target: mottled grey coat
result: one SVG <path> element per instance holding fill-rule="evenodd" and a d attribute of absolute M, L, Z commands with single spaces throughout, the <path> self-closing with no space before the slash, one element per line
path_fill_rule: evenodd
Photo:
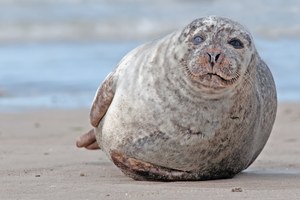
<path fill-rule="evenodd" d="M 91 112 L 91 121 L 95 129 L 98 143 L 110 158 L 115 151 L 120 155 L 124 155 L 122 159 L 112 159 L 125 173 L 136 179 L 167 180 L 201 180 L 231 177 L 248 167 L 256 158 L 262 150 L 270 134 L 275 119 L 277 103 L 275 86 L 271 73 L 256 51 L 250 35 L 242 26 L 230 20 L 217 17 L 208 17 L 196 20 L 181 31 L 175 32 L 159 40 L 141 46 L 135 49 L 123 58 L 116 69 L 106 79 L 100 87 L 96 95 Z M 213 47 L 219 49 L 227 60 L 226 66 L 229 72 L 236 71 L 237 76 L 231 80 L 211 75 L 210 78 L 197 78 L 194 71 L 195 65 L 200 62 L 197 57 L 202 55 L 205 62 L 206 51 Z M 244 43 L 244 48 L 239 50 L 228 46 L 227 40 L 237 37 Z M 205 40 L 201 47 L 193 45 L 191 38 L 201 32 Z M 211 83 L 211 87 L 203 86 L 205 81 L 212 81 L 214 76 L 216 83 Z M 217 66 L 225 72 L 225 61 Z M 221 89 L 212 84 L 221 84 Z M 202 66 L 196 65 L 199 69 L 203 70 Z M 128 161 L 131 157 L 135 162 Z"/>

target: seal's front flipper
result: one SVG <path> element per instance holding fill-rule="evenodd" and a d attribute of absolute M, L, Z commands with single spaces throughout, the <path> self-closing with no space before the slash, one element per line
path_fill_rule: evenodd
<path fill-rule="evenodd" d="M 90 114 L 90 121 L 92 126 L 97 128 L 101 120 L 107 111 L 111 103 L 114 96 L 115 90 L 114 72 L 111 72 L 106 78 L 103 82 L 98 89 L 93 102 Z"/>
<path fill-rule="evenodd" d="M 136 180 L 160 181 L 178 181 L 195 180 L 199 180 L 199 178 L 198 174 L 195 174 L 191 172 L 183 171 L 157 166 L 153 164 L 138 160 L 134 158 L 130 158 L 121 153 L 117 151 L 112 151 L 111 154 L 112 161 L 113 161 L 115 165 L 121 169 L 123 173 Z"/>
<path fill-rule="evenodd" d="M 112 73 L 108 75 L 106 79 L 103 82 L 98 89 L 94 99 L 90 113 L 90 122 L 92 126 L 96 128 L 99 124 L 101 120 L 104 116 L 108 109 L 111 103 L 114 96 L 115 89 L 114 86 L 115 86 L 114 82 L 114 73 L 116 72 L 112 72 Z M 96 140 L 95 130 L 93 129 L 79 137 L 76 142 L 76 146 L 80 148 L 83 147 L 90 150 L 96 149 L 100 148 Z"/>

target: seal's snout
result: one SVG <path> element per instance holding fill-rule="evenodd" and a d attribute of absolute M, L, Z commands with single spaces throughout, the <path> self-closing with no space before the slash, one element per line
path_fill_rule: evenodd
<path fill-rule="evenodd" d="M 230 58 L 222 48 L 218 47 L 212 47 L 210 48 L 206 48 L 202 50 L 196 58 L 191 60 L 188 64 L 188 68 L 189 72 L 192 76 L 193 80 L 195 80 L 199 82 L 206 87 L 211 88 L 219 88 L 217 89 L 224 88 L 228 87 L 234 84 L 240 75 L 239 71 L 235 64 L 235 60 Z"/>

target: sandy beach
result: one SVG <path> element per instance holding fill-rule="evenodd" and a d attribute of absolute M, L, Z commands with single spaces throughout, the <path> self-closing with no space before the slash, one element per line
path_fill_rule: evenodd
<path fill-rule="evenodd" d="M 300 199 L 300 59 L 299 55 L 300 47 L 300 0 L 283 1 L 279 0 L 266 1 L 252 0 L 216 0 L 212 1 L 160 0 L 103 0 L 99 1 L 91 0 L 0 0 L 0 179 L 0 200 L 14 199 L 52 199 L 109 199 L 207 199 L 271 199 Z M 197 182 L 139 182 L 126 177 L 107 157 L 102 151 L 90 151 L 76 148 L 75 143 L 77 137 L 91 128 L 89 121 L 89 107 L 99 85 L 115 67 L 125 54 L 140 44 L 156 39 L 184 27 L 194 19 L 209 15 L 216 15 L 230 18 L 239 22 L 247 27 L 253 36 L 257 50 L 272 72 L 276 83 L 279 105 L 277 118 L 270 139 L 260 156 L 249 168 L 232 179 Z"/>
<path fill-rule="evenodd" d="M 272 134 L 264 150 L 255 162 L 246 170 L 232 179 L 197 182 L 173 182 L 169 183 L 159 182 L 140 182 L 132 180 L 121 173 L 107 158 L 102 151 L 90 151 L 75 148 L 75 139 L 83 132 L 90 128 L 88 117 L 89 110 L 50 110 L 28 111 L 20 113 L 0 113 L 0 199 L 137 199 L 244 199 L 300 199 L 300 193 L 300 124 L 300 103 L 280 103 L 278 113 Z"/>

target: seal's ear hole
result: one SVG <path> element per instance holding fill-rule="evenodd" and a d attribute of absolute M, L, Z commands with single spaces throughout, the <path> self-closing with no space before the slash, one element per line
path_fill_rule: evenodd
<path fill-rule="evenodd" d="M 229 44 L 235 48 L 237 49 L 241 49 L 244 48 L 244 44 L 238 39 L 236 38 L 231 39 L 228 43 Z"/>

